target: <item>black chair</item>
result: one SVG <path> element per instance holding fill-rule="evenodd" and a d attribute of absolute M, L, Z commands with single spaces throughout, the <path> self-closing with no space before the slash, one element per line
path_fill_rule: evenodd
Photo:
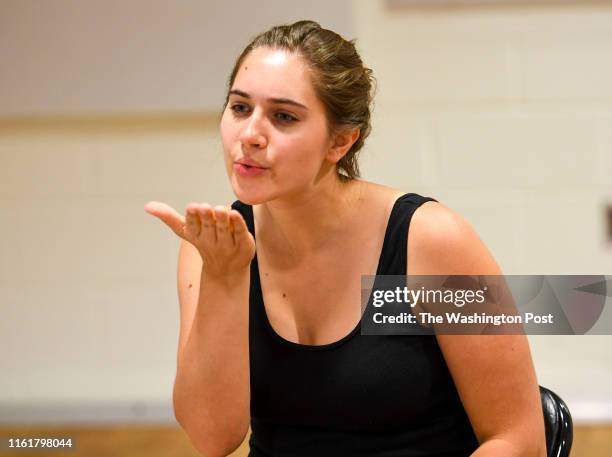
<path fill-rule="evenodd" d="M 568 408 L 564 401 L 556 394 L 550 390 L 539 386 L 544 416 L 546 440 L 547 452 L 547 457 L 569 457 L 573 439 L 573 425 L 571 416 Z"/>

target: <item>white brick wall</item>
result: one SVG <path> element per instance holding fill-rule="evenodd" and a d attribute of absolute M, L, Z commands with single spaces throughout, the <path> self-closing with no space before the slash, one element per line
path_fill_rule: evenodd
<path fill-rule="evenodd" d="M 8 375 L 0 377 L 0 404 L 17 406 L 3 409 L 0 420 L 73 417 L 76 413 L 95 419 L 88 411 L 112 403 L 108 418 L 140 417 L 143 402 L 167 419 L 174 377 L 179 318 L 175 281 L 178 240 L 161 222 L 142 211 L 148 200 L 166 201 L 182 212 L 187 202 L 198 199 L 216 204 L 227 203 L 233 196 L 226 178 L 214 115 L 163 120 L 83 120 L 72 123 L 61 119 L 17 124 L 6 121 L 0 125 L 0 208 L 1 220 L 0 255 L 0 347 Z M 77 405 L 76 411 L 62 409 Z"/>
<path fill-rule="evenodd" d="M 612 7 L 464 8 L 457 11 L 386 11 L 382 1 L 360 0 L 353 2 L 355 33 L 366 64 L 373 68 L 379 83 L 373 131 L 361 160 L 365 178 L 439 199 L 470 220 L 507 274 L 612 274 L 612 248 L 604 233 L 603 205 L 612 200 Z M 168 229 L 141 210 L 147 200 L 164 200 L 181 210 L 193 198 L 220 204 L 234 200 L 225 176 L 215 117 L 176 120 L 83 120 L 74 124 L 58 120 L 28 124 L 0 123 L 0 308 L 0 352 L 11 373 L 0 378 L 0 404 L 28 401 L 87 402 L 102 405 L 113 402 L 168 406 L 173 380 L 178 323 L 175 283 L 177 239 Z M 536 337 L 530 339 L 540 382 L 558 391 L 583 420 L 610 417 L 612 365 L 609 337 Z"/>
<path fill-rule="evenodd" d="M 366 177 L 437 198 L 466 217 L 484 239 L 506 274 L 612 274 L 612 245 L 607 241 L 603 208 L 612 197 L 612 6 L 517 6 L 500 8 L 418 9 L 386 9 L 384 1 L 355 0 L 354 12 L 356 36 L 366 64 L 374 69 L 379 89 L 374 121 L 375 130 L 363 156 Z M 567 400 L 578 421 L 612 420 L 612 359 L 609 336 L 530 336 L 539 382 L 554 389 Z"/>

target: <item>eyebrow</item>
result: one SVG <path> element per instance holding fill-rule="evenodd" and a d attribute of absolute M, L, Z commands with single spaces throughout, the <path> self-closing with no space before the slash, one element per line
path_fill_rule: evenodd
<path fill-rule="evenodd" d="M 273 103 L 282 104 L 287 104 L 292 105 L 308 110 L 308 108 L 304 105 L 291 99 L 285 98 L 269 98 L 266 100 Z M 234 94 L 246 98 L 251 99 L 250 95 L 240 90 L 235 89 L 229 91 L 229 94 Z"/>

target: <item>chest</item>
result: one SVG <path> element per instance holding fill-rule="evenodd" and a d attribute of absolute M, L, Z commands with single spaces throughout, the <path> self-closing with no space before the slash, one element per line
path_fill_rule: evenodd
<path fill-rule="evenodd" d="M 290 268 L 278 268 L 273 260 L 266 257 L 265 252 L 258 251 L 259 278 L 266 316 L 275 332 L 284 339 L 294 343 L 309 345 L 322 345 L 332 343 L 341 339 L 348 334 L 357 326 L 362 314 L 362 296 L 361 285 L 362 275 L 375 275 L 378 266 L 383 242 L 383 233 L 376 237 L 356 238 L 340 247 L 309 257 L 299 264 Z"/>
<path fill-rule="evenodd" d="M 438 415 L 439 405 L 444 405 L 445 411 L 455 408 L 451 379 L 434 337 L 390 336 L 363 336 L 359 334 L 330 350 L 308 350 L 290 347 L 271 338 L 264 325 L 255 325 L 252 330 L 250 357 L 251 379 L 251 409 L 253 417 L 281 424 L 306 425 L 336 429 L 343 427 L 387 430 L 400 428 L 409 429 L 422 421 L 428 411 Z"/>

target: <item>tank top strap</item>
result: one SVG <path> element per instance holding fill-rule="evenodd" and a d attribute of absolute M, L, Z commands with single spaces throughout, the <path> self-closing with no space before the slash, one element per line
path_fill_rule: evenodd
<path fill-rule="evenodd" d="M 407 239 L 410 222 L 413 214 L 419 206 L 428 201 L 438 201 L 430 197 L 426 197 L 413 193 L 407 193 L 397 199 L 390 214 L 388 225 L 385 235 L 379 266 L 378 275 L 406 275 L 407 255 Z"/>
<path fill-rule="evenodd" d="M 415 193 L 406 193 L 398 198 L 394 204 L 389 218 L 386 230 L 381 254 L 377 271 L 377 275 L 405 275 L 407 262 L 407 239 L 409 227 L 412 216 L 418 207 L 428 201 L 437 201 L 436 199 L 419 195 Z M 231 207 L 241 213 L 251 234 L 255 237 L 253 209 L 252 206 L 237 200 L 232 203 Z"/>

